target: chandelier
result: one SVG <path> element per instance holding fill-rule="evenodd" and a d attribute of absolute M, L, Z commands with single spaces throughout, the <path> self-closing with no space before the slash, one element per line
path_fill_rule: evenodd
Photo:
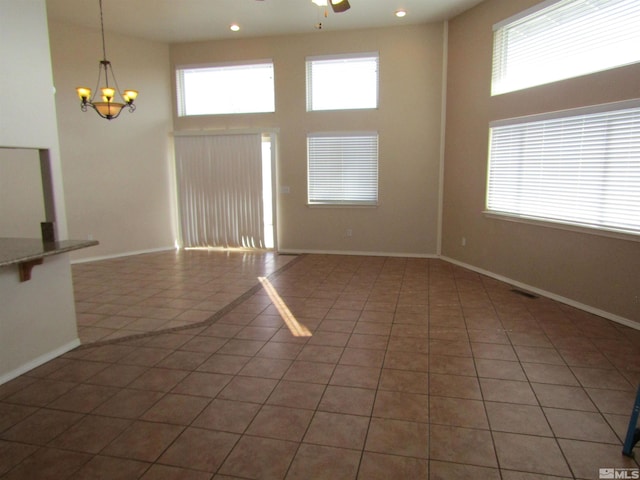
<path fill-rule="evenodd" d="M 139 93 L 135 90 L 124 90 L 121 94 L 116 80 L 111 63 L 107 60 L 106 53 L 103 18 L 102 0 L 99 0 L 102 41 L 103 57 L 99 64 L 98 80 L 93 95 L 91 89 L 86 87 L 78 87 L 76 90 L 78 95 L 81 100 L 81 111 L 86 112 L 89 106 L 97 112 L 100 117 L 110 120 L 117 118 L 125 106 L 132 112 L 137 108 L 133 103 Z M 103 75 L 104 87 L 99 88 Z"/>

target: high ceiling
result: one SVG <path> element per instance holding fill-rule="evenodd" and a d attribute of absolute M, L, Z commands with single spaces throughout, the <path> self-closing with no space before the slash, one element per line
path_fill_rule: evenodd
<path fill-rule="evenodd" d="M 425 23 L 448 19 L 479 3 L 483 0 L 349 0 L 351 9 L 343 13 L 334 13 L 330 7 L 318 7 L 309 0 L 103 0 L 104 30 L 154 41 L 173 43 L 218 39 L 329 31 Z M 96 28 L 100 27 L 99 0 L 46 0 L 49 18 L 54 21 Z M 406 10 L 407 14 L 404 18 L 397 18 L 393 13 L 400 9 Z M 240 25 L 240 31 L 234 33 L 228 28 L 233 23 Z M 322 23 L 322 31 L 316 28 L 318 23 Z"/>

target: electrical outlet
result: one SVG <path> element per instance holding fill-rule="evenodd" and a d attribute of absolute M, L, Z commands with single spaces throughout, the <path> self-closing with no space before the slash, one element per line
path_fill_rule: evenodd
<path fill-rule="evenodd" d="M 353 231 L 352 233 L 352 228 L 351 230 L 350 228 L 346 230 L 346 236 L 348 237 L 352 237 Z"/>
<path fill-rule="evenodd" d="M 461 240 L 461 246 L 465 247 L 467 242 L 466 237 L 462 237 Z"/>

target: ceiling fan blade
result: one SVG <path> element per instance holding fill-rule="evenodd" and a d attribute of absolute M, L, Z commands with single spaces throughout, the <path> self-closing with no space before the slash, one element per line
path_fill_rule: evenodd
<path fill-rule="evenodd" d="M 351 8 L 348 0 L 330 0 L 329 4 L 330 3 L 332 8 L 335 13 L 339 13 L 344 12 Z"/>

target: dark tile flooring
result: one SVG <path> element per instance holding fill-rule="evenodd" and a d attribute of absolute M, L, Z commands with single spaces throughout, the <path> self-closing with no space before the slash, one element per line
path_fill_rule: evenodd
<path fill-rule="evenodd" d="M 168 252 L 72 267 L 85 345 L 0 386 L 0 479 L 195 479 L 484 479 L 523 480 L 570 478 L 598 479 L 599 468 L 638 468 L 637 462 L 620 454 L 640 375 L 640 332 L 547 299 L 524 297 L 505 284 L 436 259 L 308 255 L 296 258 L 269 254 L 235 255 L 207 252 Z"/>

